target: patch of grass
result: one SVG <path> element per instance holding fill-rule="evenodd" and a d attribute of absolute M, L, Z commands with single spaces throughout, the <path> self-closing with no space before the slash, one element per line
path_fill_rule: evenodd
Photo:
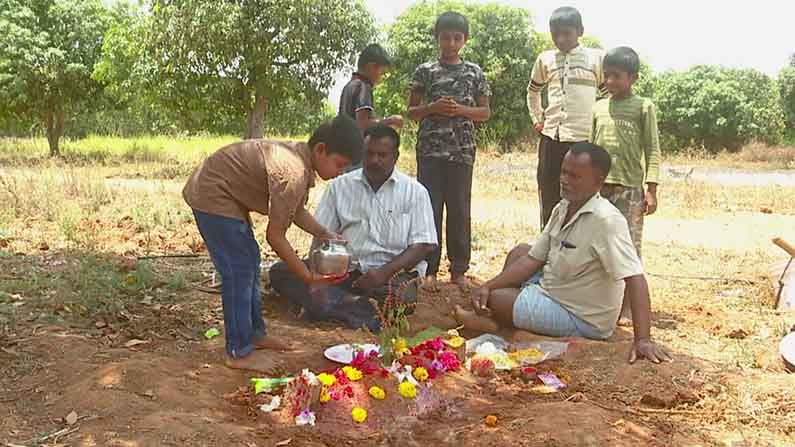
<path fill-rule="evenodd" d="M 795 169 L 795 142 L 786 142 L 778 146 L 770 146 L 763 143 L 754 142 L 746 145 L 737 152 L 730 152 L 724 151 L 716 153 L 711 153 L 701 148 L 690 148 L 671 154 L 664 154 L 664 161 L 669 164 L 704 167 L 748 169 L 756 170 L 773 169 Z"/>

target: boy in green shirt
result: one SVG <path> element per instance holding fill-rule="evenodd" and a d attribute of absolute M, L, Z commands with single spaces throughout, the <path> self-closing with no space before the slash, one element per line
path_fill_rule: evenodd
<path fill-rule="evenodd" d="M 630 231 L 630 236 L 640 258 L 641 254 L 642 231 L 644 216 L 653 214 L 657 208 L 657 188 L 659 179 L 660 150 L 654 103 L 650 100 L 633 94 L 632 87 L 638 78 L 640 63 L 637 53 L 629 47 L 617 47 L 607 52 L 603 62 L 605 82 L 610 97 L 594 104 L 590 141 L 608 150 L 612 160 L 612 167 L 600 194 L 610 201 L 626 217 Z M 631 316 L 629 304 L 625 296 L 618 324 L 622 326 L 631 326 Z"/>

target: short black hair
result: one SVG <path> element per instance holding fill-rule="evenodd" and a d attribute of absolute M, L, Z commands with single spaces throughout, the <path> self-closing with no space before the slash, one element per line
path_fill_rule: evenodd
<path fill-rule="evenodd" d="M 364 133 L 365 137 L 370 137 L 374 139 L 389 138 L 393 140 L 395 153 L 396 155 L 399 154 L 400 142 L 400 136 L 398 132 L 393 128 L 387 125 L 381 124 L 375 126 L 367 128 Z"/>
<path fill-rule="evenodd" d="M 366 46 L 360 53 L 357 64 L 358 69 L 361 70 L 369 63 L 374 63 L 379 66 L 391 66 L 392 62 L 386 50 L 379 44 L 374 43 Z"/>
<path fill-rule="evenodd" d="M 572 27 L 576 29 L 581 33 L 584 31 L 581 14 L 576 8 L 565 6 L 554 10 L 550 18 L 549 23 L 550 29 L 562 27 Z"/>
<path fill-rule="evenodd" d="M 308 143 L 310 148 L 314 148 L 318 143 L 325 143 L 327 153 L 331 154 L 335 153 L 350 159 L 353 165 L 361 161 L 364 148 L 364 144 L 362 134 L 355 121 L 349 117 L 344 115 L 338 115 L 332 120 L 322 123 L 314 132 L 310 138 Z"/>
<path fill-rule="evenodd" d="M 640 60 L 638 55 L 632 48 L 625 46 L 620 46 L 607 51 L 603 63 L 604 67 L 610 66 L 631 74 L 638 75 L 640 68 Z"/>
<path fill-rule="evenodd" d="M 455 31 L 462 32 L 468 39 L 469 35 L 469 22 L 465 16 L 457 12 L 452 11 L 448 11 L 441 14 L 436 20 L 434 28 L 434 36 L 438 37 L 441 32 L 446 31 Z"/>
<path fill-rule="evenodd" d="M 571 145 L 569 152 L 575 155 L 586 154 L 589 155 L 591 166 L 600 171 L 605 176 L 607 176 L 611 168 L 612 161 L 608 152 L 600 146 L 589 142 L 581 142 Z"/>

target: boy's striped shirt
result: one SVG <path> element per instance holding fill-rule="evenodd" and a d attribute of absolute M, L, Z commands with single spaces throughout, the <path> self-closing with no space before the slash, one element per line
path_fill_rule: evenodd
<path fill-rule="evenodd" d="M 533 123 L 544 122 L 544 128 L 542 133 L 555 140 L 565 142 L 586 141 L 590 135 L 591 113 L 598 94 L 604 94 L 603 58 L 605 53 L 599 49 L 584 48 L 581 44 L 566 54 L 556 49 L 543 52 L 537 58 L 532 71 L 527 93 L 527 103 Z M 546 86 L 548 95 L 548 105 L 545 110 L 542 106 L 541 93 Z"/>

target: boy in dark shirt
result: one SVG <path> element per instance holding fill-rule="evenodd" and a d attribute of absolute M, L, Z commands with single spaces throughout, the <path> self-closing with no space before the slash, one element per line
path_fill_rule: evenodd
<path fill-rule="evenodd" d="M 466 18 L 457 12 L 445 12 L 439 16 L 435 24 L 434 33 L 440 52 L 438 60 L 422 64 L 416 70 L 410 85 L 411 91 L 408 114 L 410 118 L 420 122 L 416 148 L 418 168 L 418 180 L 429 190 L 439 244 L 428 260 L 426 286 L 431 290 L 437 289 L 436 278 L 441 258 L 442 220 L 445 206 L 447 210 L 446 229 L 447 249 L 452 281 L 465 289 L 470 285 L 465 275 L 469 267 L 471 248 L 471 193 L 473 169 L 475 158 L 475 122 L 485 122 L 490 116 L 489 98 L 491 94 L 490 87 L 480 67 L 472 62 L 464 61 L 459 54 L 469 38 L 469 26 Z"/>
<path fill-rule="evenodd" d="M 339 107 L 339 114 L 348 116 L 356 121 L 357 125 L 363 133 L 367 128 L 380 124 L 384 124 L 396 128 L 403 127 L 403 119 L 399 114 L 380 120 L 375 117 L 373 93 L 373 89 L 381 80 L 386 71 L 391 67 L 391 61 L 385 50 L 379 44 L 370 44 L 360 53 L 357 72 L 353 73 L 351 80 L 347 83 L 342 92 Z"/>

